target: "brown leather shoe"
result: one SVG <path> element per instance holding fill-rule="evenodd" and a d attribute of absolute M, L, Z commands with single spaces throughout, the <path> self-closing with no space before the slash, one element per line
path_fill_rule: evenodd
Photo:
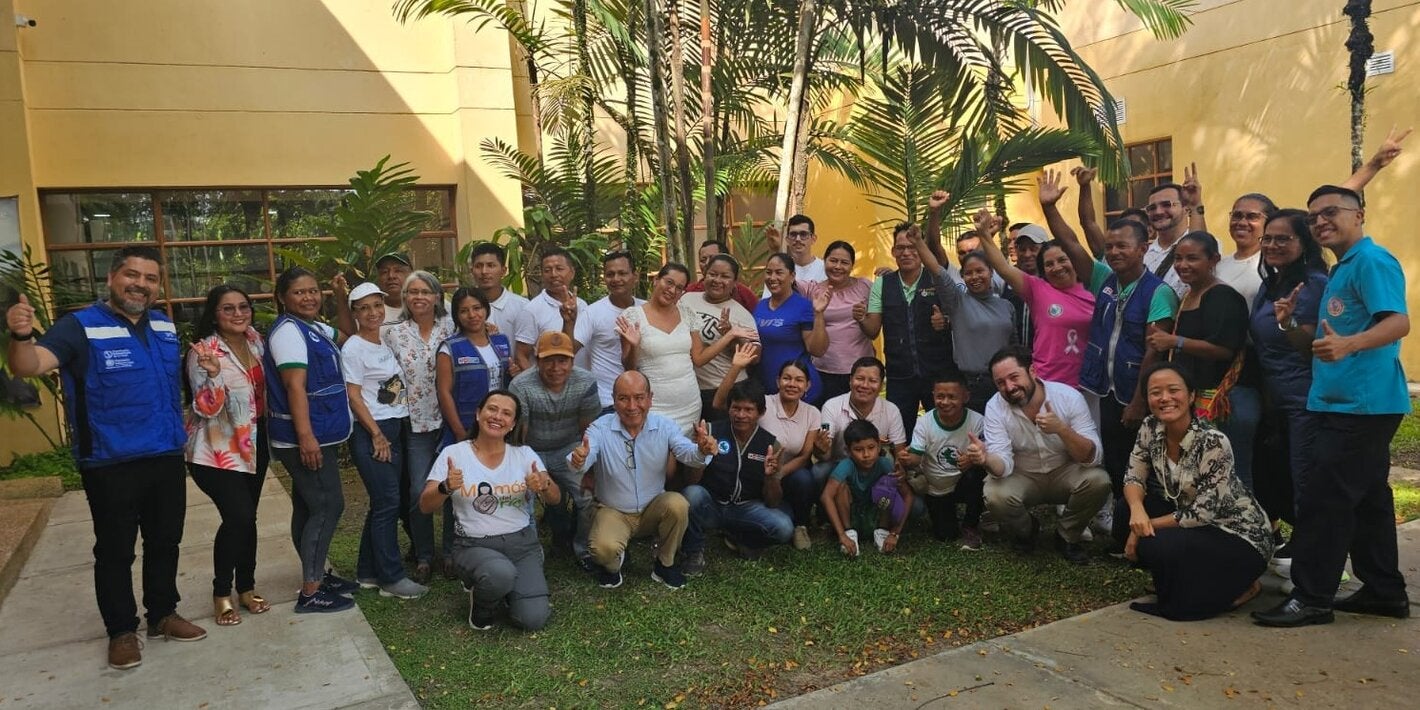
<path fill-rule="evenodd" d="M 121 670 L 131 669 L 140 665 L 142 661 L 141 655 L 142 641 L 134 631 L 110 639 L 108 650 L 108 663 L 111 668 Z"/>
<path fill-rule="evenodd" d="M 155 628 L 151 623 L 147 631 L 147 637 L 152 638 L 162 637 L 166 640 L 187 641 L 197 641 L 206 638 L 207 634 L 205 630 L 182 617 L 178 613 L 173 613 L 162 619 Z"/>

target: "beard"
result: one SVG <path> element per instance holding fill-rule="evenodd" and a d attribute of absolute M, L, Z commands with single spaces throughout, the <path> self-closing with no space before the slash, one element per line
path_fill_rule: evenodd
<path fill-rule="evenodd" d="M 1037 386 L 1033 378 L 1028 387 L 1020 389 L 1018 394 L 1005 394 L 1006 401 L 1014 406 L 1023 406 L 1033 399 Z"/>
<path fill-rule="evenodd" d="M 131 316 L 140 315 L 147 310 L 150 303 L 150 292 L 145 289 L 130 288 L 119 294 L 116 294 L 115 302 L 123 312 Z"/>

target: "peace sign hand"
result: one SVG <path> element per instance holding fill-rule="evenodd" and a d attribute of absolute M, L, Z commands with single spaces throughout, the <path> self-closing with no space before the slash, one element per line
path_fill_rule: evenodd
<path fill-rule="evenodd" d="M 1377 171 L 1388 166 L 1401 152 L 1400 144 L 1412 132 L 1413 128 L 1408 128 L 1397 134 L 1397 129 L 1392 127 L 1378 151 L 1369 161 L 1369 165 Z"/>
<path fill-rule="evenodd" d="M 569 287 L 567 297 L 562 300 L 559 311 L 564 322 L 576 322 L 578 311 L 577 293 L 575 287 Z"/>
<path fill-rule="evenodd" d="M 716 328 L 722 335 L 730 331 L 732 324 L 730 318 L 730 311 L 728 307 L 723 308 L 719 319 L 716 324 Z"/>
<path fill-rule="evenodd" d="M 765 476 L 771 478 L 776 476 L 778 472 L 780 462 L 774 446 L 770 445 L 767 449 L 765 456 L 764 468 Z"/>
<path fill-rule="evenodd" d="M 1296 300 L 1305 283 L 1299 283 L 1287 297 L 1276 299 L 1273 304 L 1274 313 L 1279 326 L 1284 326 L 1291 321 L 1295 311 L 1296 305 Z"/>
<path fill-rule="evenodd" d="M 1184 168 L 1185 179 L 1182 185 L 1181 200 L 1186 208 L 1192 208 L 1202 204 L 1202 188 L 1198 176 L 1198 170 L 1195 163 L 1191 163 Z"/>
<path fill-rule="evenodd" d="M 201 369 L 206 373 L 209 378 L 216 377 L 220 371 L 220 363 L 214 346 L 207 346 L 200 342 L 193 344 L 192 349 L 196 357 L 196 362 Z"/>

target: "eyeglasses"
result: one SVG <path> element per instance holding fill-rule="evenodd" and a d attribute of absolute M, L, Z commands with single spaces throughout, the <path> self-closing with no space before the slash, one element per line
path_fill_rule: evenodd
<path fill-rule="evenodd" d="M 1316 225 L 1323 217 L 1328 221 L 1333 221 L 1342 211 L 1357 212 L 1361 211 L 1360 208 L 1355 208 L 1333 205 L 1315 212 L 1309 212 L 1307 215 L 1307 223 L 1310 225 Z"/>
<path fill-rule="evenodd" d="M 1247 212 L 1236 210 L 1230 213 L 1230 219 L 1234 221 L 1260 221 L 1265 216 L 1261 213 L 1257 212 Z"/>
<path fill-rule="evenodd" d="M 1259 239 L 1260 244 L 1265 246 L 1270 245 L 1284 246 L 1295 240 L 1296 236 L 1284 235 L 1265 235 Z"/>
<path fill-rule="evenodd" d="M 433 291 L 422 289 L 410 289 L 405 292 L 405 296 L 418 297 L 430 297 L 435 295 Z"/>
<path fill-rule="evenodd" d="M 792 230 L 787 233 L 787 239 L 798 241 L 806 241 L 812 236 L 812 232 L 796 230 Z"/>
<path fill-rule="evenodd" d="M 626 463 L 633 471 L 635 468 L 635 438 L 629 438 L 622 440 L 626 447 L 627 453 Z"/>
<path fill-rule="evenodd" d="M 248 314 L 252 312 L 252 307 L 248 304 L 243 303 L 235 305 L 231 304 L 226 304 L 218 307 L 218 312 L 224 315 L 231 316 L 237 314 Z"/>
<path fill-rule="evenodd" d="M 1171 209 L 1176 206 L 1181 206 L 1182 203 L 1167 200 L 1148 204 L 1145 208 L 1147 212 L 1166 211 Z"/>

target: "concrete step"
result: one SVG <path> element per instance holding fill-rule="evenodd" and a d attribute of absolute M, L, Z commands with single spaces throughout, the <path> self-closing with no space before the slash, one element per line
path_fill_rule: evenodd
<path fill-rule="evenodd" d="M 0 607 L 2 607 L 10 590 L 18 579 L 26 561 L 45 528 L 53 502 L 50 498 L 39 498 L 22 500 L 0 500 Z"/>

